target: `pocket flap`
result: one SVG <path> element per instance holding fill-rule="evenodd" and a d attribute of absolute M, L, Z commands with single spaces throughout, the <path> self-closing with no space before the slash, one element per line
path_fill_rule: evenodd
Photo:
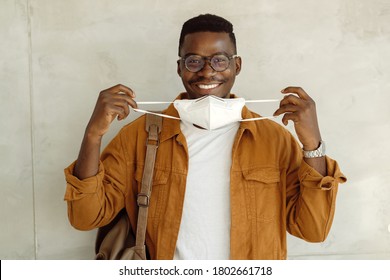
<path fill-rule="evenodd" d="M 243 173 L 244 178 L 249 181 L 250 180 L 266 183 L 276 183 L 280 182 L 280 175 L 279 170 L 275 169 L 266 168 L 264 169 L 256 169 L 244 170 Z"/>
<path fill-rule="evenodd" d="M 170 172 L 169 171 L 156 169 L 154 171 L 153 185 L 157 185 L 166 184 L 168 180 Z"/>
<path fill-rule="evenodd" d="M 157 185 L 166 184 L 168 180 L 170 172 L 165 170 L 157 169 L 155 168 L 154 172 L 152 185 Z M 143 168 L 137 168 L 136 172 L 135 173 L 135 177 L 136 181 L 140 182 L 142 181 L 143 173 Z"/>

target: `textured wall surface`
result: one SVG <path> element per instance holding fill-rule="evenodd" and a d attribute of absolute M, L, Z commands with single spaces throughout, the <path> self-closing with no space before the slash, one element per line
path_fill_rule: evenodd
<path fill-rule="evenodd" d="M 326 242 L 313 244 L 288 236 L 289 259 L 390 259 L 390 151 L 388 140 L 390 133 L 390 2 L 385 0 L 337 0 L 321 1 L 299 0 L 230 0 L 220 1 L 146 0 L 142 1 L 76 0 L 61 1 L 41 0 L 0 0 L 0 177 L 0 223 L 0 259 L 89 259 L 93 258 L 94 231 L 83 232 L 73 229 L 68 223 L 65 203 L 63 199 L 65 188 L 63 169 L 76 159 L 84 130 L 100 91 L 118 83 L 126 84 L 135 90 L 140 101 L 171 101 L 183 88 L 176 72 L 177 48 L 179 33 L 184 20 L 202 13 L 214 13 L 225 17 L 234 23 L 239 53 L 243 60 L 243 68 L 232 91 L 247 99 L 280 98 L 279 90 L 289 85 L 301 85 L 316 102 L 322 136 L 327 142 L 328 154 L 337 160 L 349 181 L 340 187 L 333 227 Z M 114 124 L 104 140 L 104 146 L 122 126 L 138 114 L 134 114 L 128 120 Z M 266 114 L 276 108 L 252 108 Z"/>

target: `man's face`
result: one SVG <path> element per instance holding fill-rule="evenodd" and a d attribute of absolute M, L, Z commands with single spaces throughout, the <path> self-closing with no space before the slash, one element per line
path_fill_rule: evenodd
<path fill-rule="evenodd" d="M 215 71 L 211 66 L 209 61 L 207 61 L 202 69 L 195 73 L 189 71 L 186 68 L 183 60 L 179 60 L 177 71 L 182 80 L 184 86 L 188 94 L 190 99 L 194 99 L 208 95 L 213 95 L 224 98 L 228 97 L 235 80 L 235 76 L 239 74 L 241 67 L 241 57 L 231 58 L 229 66 L 225 71 L 219 72 Z M 210 58 L 216 54 L 224 54 L 229 57 L 235 54 L 235 49 L 228 33 L 204 32 L 196 32 L 198 33 L 187 34 L 180 50 L 180 56 L 183 58 L 190 54 L 194 54 Z"/>

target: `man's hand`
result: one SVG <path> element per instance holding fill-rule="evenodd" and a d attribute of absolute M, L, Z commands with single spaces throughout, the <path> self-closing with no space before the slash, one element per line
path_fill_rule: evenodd
<path fill-rule="evenodd" d="M 287 125 L 289 120 L 293 120 L 296 133 L 305 150 L 314 150 L 318 148 L 321 138 L 320 132 L 317 119 L 316 108 L 314 100 L 300 87 L 288 87 L 281 91 L 283 94 L 287 94 L 280 103 L 279 109 L 275 111 L 274 116 L 284 114 L 282 121 L 284 125 Z"/>
<path fill-rule="evenodd" d="M 134 92 L 129 88 L 120 84 L 100 92 L 94 111 L 88 124 L 85 133 L 81 146 L 79 154 L 73 173 L 77 177 L 82 180 L 83 179 L 94 176 L 98 173 L 99 167 L 100 150 L 102 138 L 109 128 L 114 119 L 122 120 L 128 116 L 129 112 L 129 106 L 137 109 L 137 104 L 133 99 L 135 96 Z"/>
<path fill-rule="evenodd" d="M 110 125 L 116 117 L 119 120 L 123 120 L 130 114 L 129 106 L 137 109 L 137 105 L 133 98 L 135 98 L 134 92 L 129 88 L 123 85 L 119 84 L 108 89 L 101 91 L 98 98 L 95 108 L 87 127 L 86 132 L 91 136 L 98 137 L 102 137 L 108 130 Z"/>

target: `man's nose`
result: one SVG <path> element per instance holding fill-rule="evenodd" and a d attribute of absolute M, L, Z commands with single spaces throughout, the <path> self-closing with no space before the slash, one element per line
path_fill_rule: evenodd
<path fill-rule="evenodd" d="M 197 72 L 198 75 L 206 77 L 211 77 L 215 75 L 216 73 L 216 72 L 211 66 L 211 62 L 210 60 L 206 60 L 204 65 L 202 69 Z"/>

